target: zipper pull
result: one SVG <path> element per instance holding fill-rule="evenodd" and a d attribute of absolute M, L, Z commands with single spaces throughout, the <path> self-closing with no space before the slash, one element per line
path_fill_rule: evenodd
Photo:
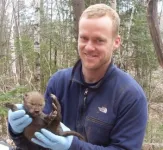
<path fill-rule="evenodd" d="M 86 101 L 88 93 L 88 88 L 86 88 L 84 92 L 84 108 L 86 105 Z"/>
<path fill-rule="evenodd" d="M 84 96 L 87 96 L 88 92 L 88 88 L 87 87 L 84 93 Z"/>

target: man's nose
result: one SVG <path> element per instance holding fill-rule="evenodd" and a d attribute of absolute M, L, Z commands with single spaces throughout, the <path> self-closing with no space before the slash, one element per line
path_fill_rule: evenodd
<path fill-rule="evenodd" d="M 85 46 L 85 49 L 89 51 L 95 50 L 95 47 L 92 41 L 88 41 Z"/>

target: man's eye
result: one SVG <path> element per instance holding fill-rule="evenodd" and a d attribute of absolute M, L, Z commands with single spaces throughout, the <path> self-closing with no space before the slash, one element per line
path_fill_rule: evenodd
<path fill-rule="evenodd" d="M 85 37 L 80 37 L 81 40 L 86 41 L 88 39 Z"/>
<path fill-rule="evenodd" d="M 97 42 L 100 43 L 104 42 L 105 41 L 101 39 L 97 39 Z"/>

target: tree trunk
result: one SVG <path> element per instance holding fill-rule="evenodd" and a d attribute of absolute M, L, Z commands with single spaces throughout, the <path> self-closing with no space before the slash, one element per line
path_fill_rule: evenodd
<path fill-rule="evenodd" d="M 36 0 L 35 3 L 35 16 L 34 31 L 34 45 L 35 57 L 35 61 L 34 76 L 34 80 L 36 87 L 37 90 L 40 91 L 40 84 L 41 86 L 40 81 L 41 74 L 40 67 L 40 0 Z"/>
<path fill-rule="evenodd" d="M 0 5 L 1 5 L 0 9 L 1 7 L 0 21 L 0 56 L 4 57 L 3 56 L 5 55 L 4 46 L 5 42 L 4 37 L 5 37 L 4 33 L 4 29 L 5 15 L 6 11 L 5 7 L 6 3 L 4 0 L 1 0 Z"/>
<path fill-rule="evenodd" d="M 78 39 L 78 25 L 80 17 L 82 13 L 85 8 L 85 1 L 83 0 L 72 0 L 72 4 L 74 17 L 74 35 L 77 43 Z M 78 54 L 77 45 L 76 43 L 76 45 L 76 48 Z"/>
<path fill-rule="evenodd" d="M 14 78 L 14 83 L 19 84 L 18 79 L 17 71 L 16 62 L 16 54 L 15 50 L 14 37 L 14 21 L 10 21 L 12 22 L 11 27 L 10 39 L 10 43 L 11 57 L 11 68 Z"/>
<path fill-rule="evenodd" d="M 5 28 L 6 18 L 6 6 L 8 2 L 5 0 L 1 0 L 0 3 L 0 57 L 2 60 L 2 57 L 4 61 L 6 59 L 5 55 L 6 57 L 6 53 L 5 49 L 6 51 L 6 46 L 7 42 L 5 36 L 6 38 L 6 33 L 4 32 L 6 32 Z M 0 64 L 0 68 L 1 72 L 5 72 L 5 65 Z"/>
<path fill-rule="evenodd" d="M 12 1 L 13 10 L 15 30 L 16 49 L 17 49 L 16 52 L 17 52 L 16 54 L 18 58 L 17 65 L 19 67 L 17 67 L 19 75 L 19 84 L 21 85 L 23 84 L 24 72 L 23 65 L 24 67 L 23 63 L 24 65 L 23 60 L 23 55 L 21 47 L 21 42 L 20 44 L 21 39 L 20 36 L 19 21 L 19 0 L 18 1 L 17 5 L 16 3 L 15 5 L 14 1 Z M 14 9 L 18 8 L 17 9 L 17 10 Z"/>
<path fill-rule="evenodd" d="M 158 0 L 148 0 L 147 13 L 147 18 L 149 26 L 149 28 L 152 39 L 156 53 L 158 60 L 159 63 L 162 68 L 163 68 L 163 43 L 162 41 L 160 32 L 159 27 L 158 14 L 157 12 Z"/>
<path fill-rule="evenodd" d="M 117 4 L 116 0 L 110 0 L 110 6 L 115 10 L 116 10 Z"/>

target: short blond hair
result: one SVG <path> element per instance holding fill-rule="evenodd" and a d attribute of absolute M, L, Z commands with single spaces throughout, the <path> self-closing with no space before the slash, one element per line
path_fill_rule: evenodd
<path fill-rule="evenodd" d="M 113 35 L 116 35 L 114 36 L 118 35 L 119 31 L 120 22 L 120 18 L 117 12 L 109 6 L 105 4 L 101 4 L 103 3 L 99 4 L 95 4 L 90 6 L 86 9 L 85 9 L 81 15 L 80 20 L 82 17 L 91 18 L 96 18 L 100 17 L 107 16 L 112 20 L 113 31 Z"/>

